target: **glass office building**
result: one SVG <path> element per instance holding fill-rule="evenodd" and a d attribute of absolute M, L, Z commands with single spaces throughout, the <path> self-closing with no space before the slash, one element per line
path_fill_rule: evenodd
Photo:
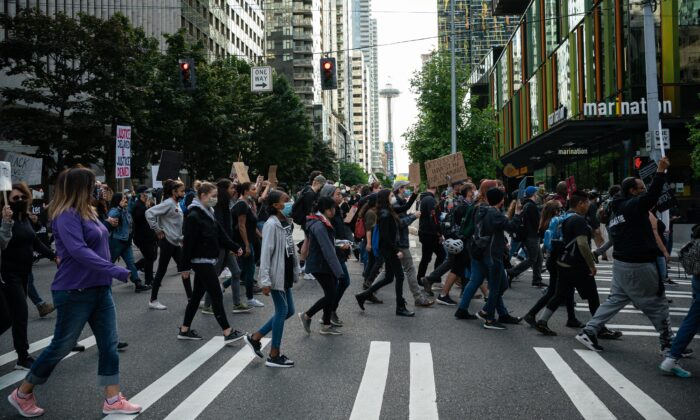
<path fill-rule="evenodd" d="M 504 164 L 513 164 L 521 174 L 529 174 L 553 187 L 558 180 L 574 174 L 578 185 L 605 190 L 611 185 L 634 173 L 633 162 L 637 155 L 646 156 L 645 135 L 647 131 L 643 15 L 641 2 L 626 0 L 532 0 L 503 49 L 493 49 L 472 72 L 469 80 L 472 96 L 479 96 L 478 105 L 493 109 L 499 128 L 495 152 Z M 688 124 L 700 108 L 700 0 L 665 0 L 659 2 L 655 11 L 660 110 L 663 127 L 670 130 L 671 146 L 669 153 L 674 168 L 670 175 L 684 214 L 692 220 L 700 220 L 700 210 L 691 198 L 700 194 L 700 185 L 692 180 L 689 164 Z"/>

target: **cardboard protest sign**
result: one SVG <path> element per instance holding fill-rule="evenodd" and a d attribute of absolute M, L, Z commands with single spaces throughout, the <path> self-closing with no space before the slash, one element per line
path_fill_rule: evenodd
<path fill-rule="evenodd" d="M 183 154 L 179 152 L 167 150 L 162 150 L 160 163 L 158 166 L 158 170 L 156 178 L 157 181 L 162 181 L 170 179 L 176 179 L 178 178 L 183 158 Z"/>
<path fill-rule="evenodd" d="M 409 166 L 409 182 L 413 185 L 420 185 L 421 180 L 420 173 L 420 163 L 411 163 Z"/>
<path fill-rule="evenodd" d="M 131 157 L 131 126 L 118 126 L 116 128 L 116 154 L 115 167 L 116 179 L 123 179 L 131 177 L 131 167 L 130 163 Z"/>
<path fill-rule="evenodd" d="M 42 166 L 43 160 L 40 158 L 35 158 L 12 152 L 0 152 L 0 160 L 9 162 L 12 170 L 12 178 L 15 182 L 24 181 L 30 186 L 41 185 L 42 171 Z"/>
<path fill-rule="evenodd" d="M 669 183 L 664 183 L 662 188 L 662 192 L 657 201 L 656 210 L 659 212 L 663 212 L 677 206 L 676 200 L 674 196 L 674 192 Z"/>
<path fill-rule="evenodd" d="M 10 162 L 0 161 L 0 191 L 12 191 L 12 184 L 11 167 Z"/>
<path fill-rule="evenodd" d="M 248 171 L 246 165 L 242 162 L 234 162 L 233 167 L 237 176 L 238 180 L 239 183 L 243 183 L 250 182 L 250 177 L 249 179 Z"/>
<path fill-rule="evenodd" d="M 638 174 L 640 179 L 646 184 L 650 183 L 654 175 L 657 171 L 658 165 L 653 160 L 643 167 L 639 169 Z"/>
<path fill-rule="evenodd" d="M 463 156 L 461 152 L 457 152 L 457 153 L 445 156 L 434 160 L 426 161 L 425 166 L 429 187 L 435 187 L 445 185 L 458 180 L 464 180 L 468 178 Z"/>
<path fill-rule="evenodd" d="M 278 182 L 276 174 L 277 172 L 277 165 L 271 165 L 269 166 L 268 175 L 268 181 L 273 184 L 274 184 Z"/>
<path fill-rule="evenodd" d="M 566 179 L 567 192 L 568 198 L 571 198 L 572 194 L 577 191 L 577 187 L 576 185 L 574 176 L 573 175 Z"/>

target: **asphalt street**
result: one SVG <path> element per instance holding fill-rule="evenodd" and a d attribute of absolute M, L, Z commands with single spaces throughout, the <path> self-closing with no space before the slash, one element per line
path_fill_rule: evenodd
<path fill-rule="evenodd" d="M 361 289 L 360 264 L 353 259 L 349 262 L 352 284 L 341 303 L 338 314 L 345 323 L 342 336 L 319 336 L 318 314 L 307 336 L 296 317 L 287 321 L 281 351 L 297 363 L 294 369 L 270 369 L 241 342 L 232 347 L 224 347 L 220 330 L 212 316 L 198 313 L 192 325 L 205 339 L 198 342 L 176 340 L 177 329 L 183 319 L 186 302 L 182 285 L 172 266 L 159 297 L 169 310 L 148 310 L 148 293 L 135 294 L 132 285 L 115 284 L 113 290 L 118 313 L 120 340 L 130 343 L 120 359 L 123 394 L 146 407 L 140 419 L 281 419 L 464 419 L 479 418 L 540 419 L 614 418 L 627 419 L 700 419 L 700 362 L 696 359 L 685 360 L 683 365 L 697 375 L 687 380 L 661 375 L 657 367 L 661 359 L 654 330 L 643 314 L 631 307 L 615 317 L 609 327 L 625 332 L 622 340 L 602 342 L 604 353 L 588 352 L 573 339 L 577 331 L 565 327 L 566 313 L 561 307 L 549 324 L 560 336 L 545 338 L 524 323 L 501 331 L 484 330 L 480 321 L 458 321 L 453 317 L 454 307 L 415 308 L 415 318 L 396 318 L 393 285 L 379 291 L 384 305 L 369 305 L 363 313 L 351 295 Z M 62 361 L 46 384 L 35 391 L 47 419 L 101 419 L 102 390 L 96 386 L 98 352 L 88 326 L 81 337 L 89 348 Z M 11 333 L 0 336 L 0 418 L 19 418 L 4 398 L 24 375 L 14 369 Z M 667 287 L 674 328 L 680 324 L 691 301 L 690 282 L 673 264 L 672 277 L 682 284 Z M 271 297 L 257 296 L 267 305 L 248 314 L 231 314 L 231 292 L 224 293 L 225 306 L 233 328 L 254 332 L 273 312 Z M 531 286 L 528 272 L 504 296 L 511 314 L 522 316 L 542 293 Z M 48 343 L 53 331 L 55 313 L 41 319 L 30 306 L 29 337 L 35 358 Z M 315 280 L 300 280 L 293 289 L 297 312 L 305 310 L 323 294 Z M 50 300 L 50 284 L 55 269 L 45 260 L 35 265 L 36 284 L 43 298 Z M 602 300 L 610 283 L 610 264 L 600 264 L 597 280 Z M 585 322 L 589 317 L 587 305 L 577 297 L 579 319 Z M 469 311 L 475 312 L 483 301 L 473 300 Z M 461 289 L 455 287 L 450 294 L 457 301 Z M 413 310 L 407 285 L 403 292 Z"/>

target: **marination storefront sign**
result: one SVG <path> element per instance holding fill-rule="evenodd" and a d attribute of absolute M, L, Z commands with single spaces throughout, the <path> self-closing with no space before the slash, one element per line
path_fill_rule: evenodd
<path fill-rule="evenodd" d="M 564 149 L 558 149 L 558 155 L 568 156 L 587 155 L 588 153 L 588 149 L 586 148 L 568 148 Z"/>
<path fill-rule="evenodd" d="M 620 111 L 617 115 L 617 102 L 584 103 L 583 111 L 585 117 L 594 116 L 641 115 L 647 114 L 647 106 L 648 104 L 645 98 L 642 98 L 638 101 L 628 102 L 620 102 Z M 659 102 L 659 107 L 660 113 L 668 114 L 672 112 L 672 105 L 671 101 Z"/>

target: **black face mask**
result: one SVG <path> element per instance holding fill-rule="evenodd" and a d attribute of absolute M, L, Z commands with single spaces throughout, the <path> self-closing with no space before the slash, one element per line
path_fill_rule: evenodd
<path fill-rule="evenodd" d="M 28 202 L 25 200 L 21 200 L 13 202 L 10 203 L 10 207 L 13 212 L 16 216 L 20 214 L 25 215 L 28 209 Z"/>

